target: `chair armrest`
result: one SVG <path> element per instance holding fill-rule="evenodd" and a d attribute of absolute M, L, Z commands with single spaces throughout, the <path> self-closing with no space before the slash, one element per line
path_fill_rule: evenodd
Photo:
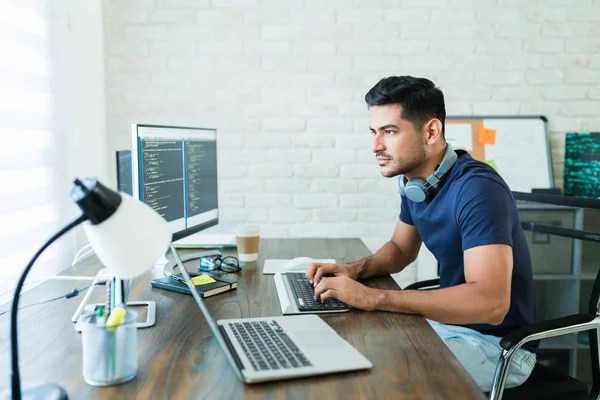
<path fill-rule="evenodd" d="M 595 324 L 590 324 L 596 317 L 590 314 L 575 314 L 569 316 L 543 321 L 520 327 L 512 331 L 502 338 L 499 345 L 506 350 L 509 350 L 518 344 L 522 344 L 531 341 L 568 334 L 600 327 L 600 317 Z"/>
<path fill-rule="evenodd" d="M 423 288 L 435 286 L 439 286 L 439 278 L 434 278 L 436 279 L 432 279 L 421 281 L 416 282 L 405 287 L 404 290 L 415 290 Z"/>

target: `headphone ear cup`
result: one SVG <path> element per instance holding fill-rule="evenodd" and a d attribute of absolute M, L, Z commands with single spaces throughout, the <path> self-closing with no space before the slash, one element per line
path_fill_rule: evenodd
<path fill-rule="evenodd" d="M 408 181 L 403 189 L 405 194 L 408 199 L 414 202 L 420 202 L 424 201 L 427 197 L 427 192 L 424 188 L 426 181 L 420 178 L 413 178 Z"/>
<path fill-rule="evenodd" d="M 405 179 L 404 175 L 399 175 L 396 184 L 397 190 L 401 196 L 406 196 L 405 191 Z"/>

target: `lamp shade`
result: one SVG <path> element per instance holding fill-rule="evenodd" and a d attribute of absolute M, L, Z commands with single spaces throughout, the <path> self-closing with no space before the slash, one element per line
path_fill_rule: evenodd
<path fill-rule="evenodd" d="M 118 193 L 102 184 L 94 178 L 86 178 L 82 180 L 75 179 L 71 196 L 81 209 L 86 220 L 83 224 L 86 234 L 95 253 L 104 266 L 116 276 L 122 279 L 129 279 L 140 275 L 152 267 L 159 258 L 164 255 L 172 239 L 171 233 L 166 220 L 147 204 L 143 203 L 124 193 Z"/>
<path fill-rule="evenodd" d="M 149 206 L 124 193 L 120 193 L 122 201 L 112 215 L 101 223 L 96 224 L 86 221 L 83 225 L 87 236 L 98 258 L 106 268 L 116 276 L 123 279 L 129 279 L 142 274 L 151 268 L 160 257 L 164 255 L 172 239 L 172 235 L 165 219 Z"/>

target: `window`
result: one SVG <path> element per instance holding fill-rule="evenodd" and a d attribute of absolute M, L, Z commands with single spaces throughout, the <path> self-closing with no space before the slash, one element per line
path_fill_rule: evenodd
<path fill-rule="evenodd" d="M 18 277 L 35 252 L 53 233 L 59 226 L 59 214 L 54 190 L 56 163 L 54 156 L 55 137 L 52 130 L 53 118 L 52 74 L 50 56 L 49 20 L 47 10 L 48 3 L 43 0 L 0 1 L 0 293 L 14 286 Z M 64 244 L 58 244 L 48 249 L 37 262 L 31 276 L 49 275 L 64 268 L 57 268 L 55 257 Z"/>

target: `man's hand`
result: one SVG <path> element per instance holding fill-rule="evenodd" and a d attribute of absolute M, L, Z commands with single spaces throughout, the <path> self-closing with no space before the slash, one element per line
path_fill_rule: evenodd
<path fill-rule="evenodd" d="M 306 275 L 310 282 L 316 287 L 320 281 L 323 276 L 328 275 L 332 275 L 338 277 L 348 277 L 354 280 L 358 279 L 358 273 L 357 268 L 355 268 L 350 264 L 332 264 L 314 263 L 306 270 Z"/>
<path fill-rule="evenodd" d="M 322 279 L 315 288 L 315 300 L 323 302 L 328 298 L 335 298 L 354 308 L 371 311 L 375 309 L 377 297 L 379 291 L 365 286 L 347 276 L 337 276 L 335 277 L 327 277 Z"/>

